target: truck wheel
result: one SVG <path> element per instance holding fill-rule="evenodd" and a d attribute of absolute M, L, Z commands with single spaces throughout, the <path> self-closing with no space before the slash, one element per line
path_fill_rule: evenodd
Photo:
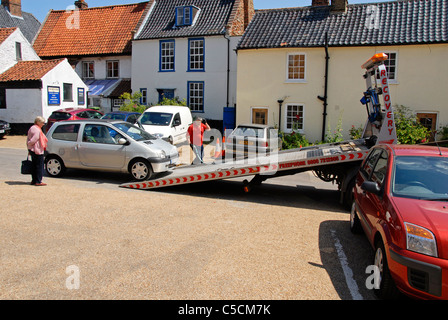
<path fill-rule="evenodd" d="M 66 169 L 64 164 L 62 160 L 59 157 L 55 156 L 50 156 L 45 159 L 45 164 L 46 172 L 52 177 L 60 177 L 64 174 Z"/>
<path fill-rule="evenodd" d="M 153 174 L 151 165 L 147 160 L 143 159 L 135 159 L 137 160 L 133 160 L 129 167 L 129 171 L 135 180 L 136 179 L 138 181 L 142 181 L 149 180 Z"/>

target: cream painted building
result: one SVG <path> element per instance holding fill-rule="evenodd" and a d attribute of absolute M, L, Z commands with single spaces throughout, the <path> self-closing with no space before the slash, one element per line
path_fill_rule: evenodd
<path fill-rule="evenodd" d="M 259 9 L 238 46 L 237 111 L 237 123 L 264 123 L 277 126 L 284 132 L 300 131 L 311 142 L 322 140 L 328 130 L 334 131 L 341 121 L 344 137 L 348 139 L 351 126 L 363 126 L 367 119 L 366 108 L 360 102 L 366 88 L 361 65 L 376 53 L 383 52 L 389 54 L 388 68 L 393 105 L 402 105 L 411 109 L 425 125 L 435 130 L 448 124 L 448 103 L 446 97 L 448 78 L 448 26 L 442 22 L 447 18 L 448 1 L 414 0 L 368 4 L 348 5 L 345 0 L 335 0 L 331 5 L 325 1 L 314 1 L 310 7 L 264 10 Z M 326 33 L 328 41 L 328 75 L 326 116 L 324 110 L 326 64 L 325 37 Z"/>

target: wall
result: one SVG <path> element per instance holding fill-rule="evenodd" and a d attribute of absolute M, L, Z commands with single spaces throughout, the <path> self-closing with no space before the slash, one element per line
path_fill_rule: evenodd
<path fill-rule="evenodd" d="M 23 35 L 20 29 L 15 30 L 4 42 L 0 44 L 0 73 L 2 73 L 11 67 L 15 65 L 18 61 L 16 58 L 16 42 L 21 43 L 22 53 L 22 61 L 37 60 L 41 60 L 25 37 Z"/>
<path fill-rule="evenodd" d="M 223 36 L 205 37 L 205 72 L 187 72 L 188 68 L 188 38 L 175 38 L 175 72 L 159 72 L 159 40 L 142 40 L 133 42 L 132 73 L 132 86 L 133 92 L 140 91 L 140 88 L 148 88 L 148 103 L 158 103 L 159 94 L 156 89 L 175 89 L 175 95 L 182 99 L 187 99 L 187 81 L 205 81 L 205 102 L 204 113 L 198 113 L 199 115 L 208 119 L 218 120 L 222 120 L 223 116 L 223 108 L 227 103 L 227 41 Z M 229 51 L 231 56 L 230 60 L 229 105 L 233 106 L 236 102 L 236 55 L 233 49 L 236 47 L 240 37 L 232 37 L 230 41 L 230 47 Z"/>
<path fill-rule="evenodd" d="M 42 79 L 43 86 L 41 99 L 40 99 L 42 107 L 42 116 L 47 119 L 53 111 L 63 108 L 86 108 L 86 100 L 88 88 L 66 60 L 58 65 L 51 71 L 45 75 Z M 61 99 L 61 104 L 58 106 L 48 105 L 48 86 L 56 86 L 60 87 Z M 63 83 L 69 83 L 73 84 L 73 101 L 69 102 L 63 100 Z M 85 88 L 85 95 L 84 104 L 80 105 L 78 103 L 78 88 Z"/>
<path fill-rule="evenodd" d="M 438 116 L 438 126 L 448 124 L 448 106 L 444 97 L 448 75 L 448 65 L 445 61 L 448 44 L 433 45 L 374 47 L 329 48 L 328 114 L 325 132 L 329 125 L 333 131 L 341 118 L 344 137 L 348 139 L 350 126 L 363 126 L 367 117 L 366 108 L 359 102 L 366 88 L 361 65 L 375 53 L 386 51 L 393 51 L 398 53 L 397 82 L 390 85 L 393 105 L 403 105 L 417 112 L 436 112 Z M 269 107 L 269 125 L 278 125 L 279 111 L 278 99 L 286 97 L 282 107 L 282 131 L 285 123 L 285 105 L 291 103 L 305 105 L 305 117 L 304 132 L 311 143 L 322 138 L 323 104 L 316 96 L 324 96 L 325 53 L 324 48 L 297 48 L 293 49 L 274 49 L 242 50 L 238 51 L 237 124 L 251 122 L 251 107 Z M 286 82 L 287 52 L 306 53 L 306 81 L 302 83 L 290 83 Z"/>
<path fill-rule="evenodd" d="M 120 61 L 119 66 L 119 78 L 126 78 L 131 79 L 131 72 L 132 68 L 131 66 L 132 60 L 131 56 L 108 56 L 106 57 L 93 57 L 89 58 L 89 57 L 84 58 L 76 65 L 75 69 L 78 75 L 82 78 L 82 61 L 93 61 L 95 64 L 95 79 L 101 80 L 107 78 L 106 69 L 107 71 L 106 65 L 107 61 L 112 60 L 116 60 Z"/>

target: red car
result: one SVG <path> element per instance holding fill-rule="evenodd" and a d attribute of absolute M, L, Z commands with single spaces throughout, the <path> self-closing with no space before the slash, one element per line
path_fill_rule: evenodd
<path fill-rule="evenodd" d="M 68 108 L 64 109 L 60 109 L 53 112 L 48 119 L 46 127 L 47 132 L 54 123 L 60 121 L 70 120 L 93 119 L 99 119 L 104 115 L 97 111 L 92 109 L 80 108 Z"/>
<path fill-rule="evenodd" d="M 354 191 L 354 200 L 350 216 L 350 225 L 352 232 L 356 233 L 363 230 L 375 251 L 373 264 L 378 276 L 374 288 L 378 297 L 386 299 L 398 297 L 400 291 L 411 297 L 423 299 L 448 299 L 448 148 L 410 145 L 381 145 L 373 148 L 364 161 L 357 176 Z"/>

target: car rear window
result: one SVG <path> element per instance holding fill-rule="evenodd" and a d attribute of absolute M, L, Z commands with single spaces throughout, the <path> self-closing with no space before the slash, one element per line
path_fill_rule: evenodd
<path fill-rule="evenodd" d="M 64 112 L 53 112 L 50 116 L 49 118 L 55 120 L 66 120 L 70 118 L 71 116 L 71 114 Z"/>
<path fill-rule="evenodd" d="M 80 125 L 78 124 L 66 124 L 64 125 L 59 125 L 54 131 L 52 135 L 52 138 L 57 140 L 70 141 L 77 141 L 78 134 Z"/>
<path fill-rule="evenodd" d="M 263 128 L 251 127 L 238 127 L 235 130 L 233 135 L 237 136 L 252 137 L 260 138 L 264 138 L 264 130 Z"/>

